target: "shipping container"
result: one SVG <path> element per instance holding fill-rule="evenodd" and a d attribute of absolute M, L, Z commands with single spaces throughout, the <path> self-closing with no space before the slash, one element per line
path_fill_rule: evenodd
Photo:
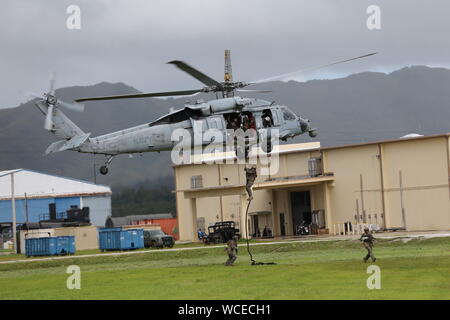
<path fill-rule="evenodd" d="M 24 253 L 26 252 L 25 247 L 25 241 L 26 239 L 37 238 L 46 238 L 50 237 L 61 236 L 62 235 L 55 235 L 54 230 L 55 229 L 48 228 L 44 229 L 21 230 L 17 232 L 18 238 L 18 253 Z"/>
<path fill-rule="evenodd" d="M 153 224 L 160 225 L 161 230 L 165 233 L 169 235 L 171 235 L 177 240 L 179 239 L 178 224 L 177 219 L 175 218 L 165 218 L 161 219 L 141 219 L 136 221 L 136 224 L 139 225 Z"/>
<path fill-rule="evenodd" d="M 25 254 L 27 257 L 32 256 L 43 256 L 60 255 L 75 254 L 75 236 L 61 236 L 59 237 L 53 237 L 35 238 L 25 239 Z"/>
<path fill-rule="evenodd" d="M 135 249 L 144 248 L 144 240 L 143 229 L 129 229 L 125 230 L 121 228 L 104 228 L 99 230 L 99 242 L 100 250 L 128 250 Z"/>

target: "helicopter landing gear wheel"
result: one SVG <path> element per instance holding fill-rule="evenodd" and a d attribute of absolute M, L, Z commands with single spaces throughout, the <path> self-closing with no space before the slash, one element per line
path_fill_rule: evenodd
<path fill-rule="evenodd" d="M 103 175 L 106 175 L 108 172 L 109 171 L 107 166 L 103 165 L 105 166 L 101 166 L 99 171 L 101 171 L 99 172 Z"/>
<path fill-rule="evenodd" d="M 105 165 L 101 166 L 99 171 L 102 175 L 106 175 L 107 174 L 109 170 L 108 169 L 109 164 L 112 162 L 114 156 L 112 155 L 108 156 L 107 157 L 107 161 L 106 159 Z"/>

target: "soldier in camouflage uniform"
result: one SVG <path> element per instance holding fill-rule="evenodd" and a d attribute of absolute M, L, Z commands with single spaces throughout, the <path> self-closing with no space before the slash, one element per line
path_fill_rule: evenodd
<path fill-rule="evenodd" d="M 226 261 L 225 266 L 229 266 L 233 265 L 233 264 L 237 258 L 238 247 L 237 243 L 238 239 L 238 237 L 234 235 L 232 239 L 228 241 L 227 246 L 225 249 L 225 251 L 227 251 L 228 256 L 228 260 Z"/>
<path fill-rule="evenodd" d="M 370 232 L 369 228 L 365 227 L 364 232 L 361 236 L 359 241 L 363 241 L 363 244 L 366 249 L 368 253 L 367 254 L 363 259 L 364 262 L 368 262 L 367 261 L 370 257 L 374 263 L 376 260 L 376 258 L 373 253 L 373 242 L 375 239 L 371 233 Z"/>
<path fill-rule="evenodd" d="M 249 196 L 248 200 L 250 201 L 253 200 L 253 191 L 252 187 L 255 180 L 257 176 L 256 169 L 256 168 L 257 167 L 253 166 L 249 168 L 246 167 L 245 169 L 246 175 L 246 190 Z"/>

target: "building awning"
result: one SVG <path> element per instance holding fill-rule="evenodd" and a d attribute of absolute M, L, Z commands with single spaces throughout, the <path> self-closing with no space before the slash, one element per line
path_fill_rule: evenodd
<path fill-rule="evenodd" d="M 262 190 L 279 189 L 299 187 L 315 185 L 321 184 L 321 183 L 334 181 L 334 176 L 330 174 L 330 175 L 315 177 L 297 178 L 293 177 L 279 178 L 269 181 L 256 184 L 253 187 L 254 190 Z"/>
<path fill-rule="evenodd" d="M 334 181 L 334 176 L 331 174 L 318 177 L 291 177 L 279 178 L 254 184 L 253 190 L 267 190 L 276 189 L 291 188 L 314 185 L 320 184 L 326 182 Z M 245 185 L 241 184 L 239 185 L 226 185 L 211 187 L 196 188 L 180 190 L 176 190 L 175 192 L 183 192 L 186 199 L 209 197 L 215 197 L 231 195 L 239 195 L 246 194 Z"/>
<path fill-rule="evenodd" d="M 254 212 L 250 212 L 247 214 L 251 216 L 264 215 L 269 215 L 273 212 L 269 211 L 252 211 Z"/>
<path fill-rule="evenodd" d="M 245 185 L 224 185 L 222 186 L 210 187 L 196 188 L 180 190 L 176 190 L 175 192 L 183 192 L 185 198 L 193 198 L 210 197 L 214 197 L 232 195 L 239 195 L 245 193 Z"/>

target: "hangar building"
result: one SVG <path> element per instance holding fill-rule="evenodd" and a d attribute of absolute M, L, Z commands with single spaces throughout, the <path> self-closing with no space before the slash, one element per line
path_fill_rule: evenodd
<path fill-rule="evenodd" d="M 11 178 L 10 173 L 14 172 L 14 181 L 16 212 L 16 218 L 18 224 L 26 222 L 37 222 L 43 218 L 48 218 L 49 212 L 49 204 L 54 203 L 55 205 L 57 214 L 64 212 L 72 206 L 77 206 L 81 208 L 86 207 L 90 207 L 90 219 L 92 224 L 96 226 L 103 226 L 107 217 L 111 215 L 111 189 L 106 186 L 98 185 L 85 181 L 38 172 L 26 169 L 17 169 L 6 171 L 0 171 L 0 222 L 12 222 L 11 194 Z"/>
<path fill-rule="evenodd" d="M 295 236 L 299 224 L 315 222 L 323 233 L 331 233 L 337 224 L 352 223 L 372 224 L 383 230 L 404 229 L 409 231 L 450 230 L 450 134 L 430 136 L 408 137 L 392 140 L 322 148 L 319 143 L 281 145 L 273 151 L 278 159 L 276 172 L 267 176 L 260 173 L 266 166 L 258 159 L 258 176 L 253 187 L 255 194 L 249 209 L 248 224 L 252 235 L 267 226 L 274 236 Z M 211 164 L 213 159 L 205 157 L 197 164 L 192 163 L 175 165 L 177 213 L 181 240 L 197 240 L 197 229 L 203 229 L 218 221 L 234 220 L 241 230 L 241 234 L 245 236 L 245 213 L 247 205 L 245 186 L 245 164 L 238 164 L 236 160 Z"/>

